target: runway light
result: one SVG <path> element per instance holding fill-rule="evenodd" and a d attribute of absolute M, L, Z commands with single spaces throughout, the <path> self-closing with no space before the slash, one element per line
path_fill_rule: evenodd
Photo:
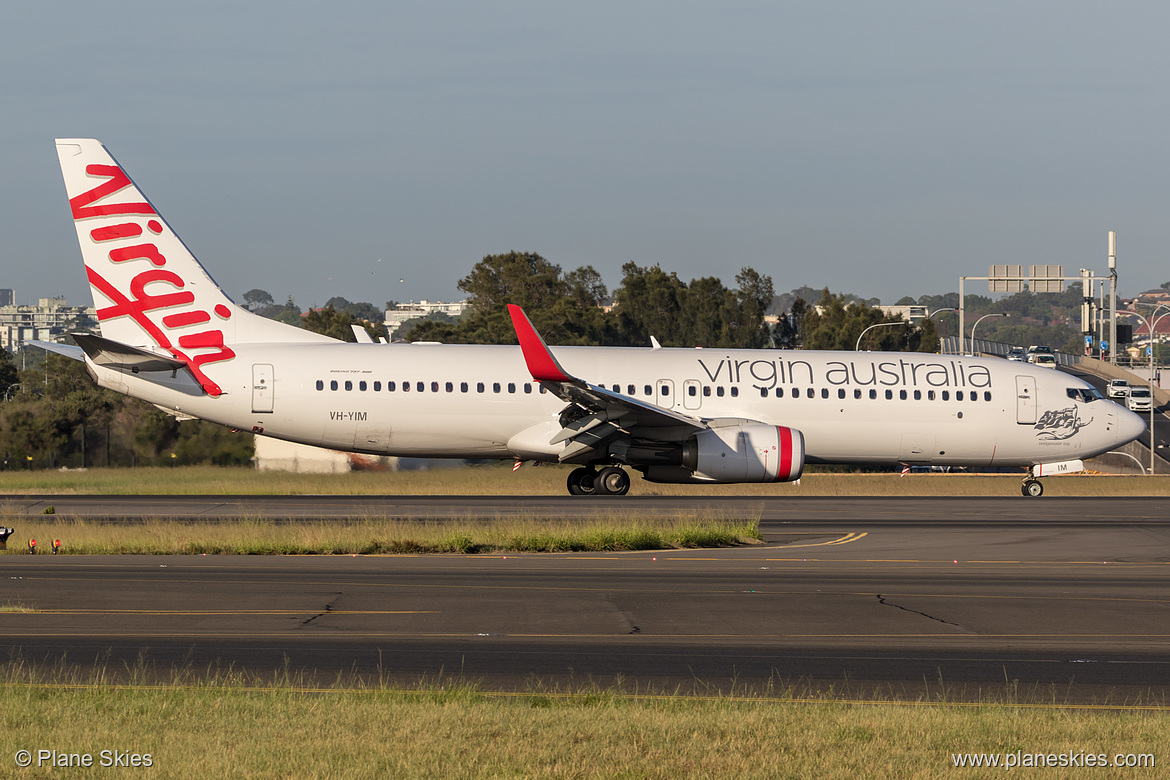
<path fill-rule="evenodd" d="M 58 539 L 54 539 L 52 543 L 53 554 L 58 554 L 61 546 L 61 541 Z"/>
<path fill-rule="evenodd" d="M 957 564 L 957 559 L 952 562 L 955 564 Z"/>
<path fill-rule="evenodd" d="M 37 541 L 34 539 L 29 539 L 28 544 L 29 554 L 36 554 L 36 549 Z"/>

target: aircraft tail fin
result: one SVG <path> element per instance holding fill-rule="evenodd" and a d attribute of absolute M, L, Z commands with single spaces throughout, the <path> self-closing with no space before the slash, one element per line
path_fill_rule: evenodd
<path fill-rule="evenodd" d="M 335 341 L 327 337 L 254 315 L 231 301 L 102 144 L 95 139 L 56 139 L 57 152 L 103 338 L 124 344 L 165 350 L 187 365 L 210 393 L 218 396 L 218 386 L 204 374 L 204 367 L 234 358 L 233 344 Z"/>

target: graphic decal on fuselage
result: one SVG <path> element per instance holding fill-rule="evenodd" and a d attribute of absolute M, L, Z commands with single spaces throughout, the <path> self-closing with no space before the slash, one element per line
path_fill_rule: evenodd
<path fill-rule="evenodd" d="M 759 390 L 770 390 L 780 384 L 797 384 L 841 386 L 875 386 L 938 389 L 992 389 L 992 375 L 986 366 L 965 364 L 962 360 L 941 358 L 925 362 L 902 359 L 878 360 L 831 360 L 823 365 L 823 376 L 814 376 L 813 364 L 805 360 L 780 357 L 769 359 L 735 359 L 729 356 L 716 361 L 701 358 L 696 361 L 710 382 L 725 381 L 736 384 L 747 382 Z"/>
<path fill-rule="evenodd" d="M 1034 427 L 1040 440 L 1063 440 L 1068 439 L 1075 435 L 1078 431 L 1092 423 L 1093 417 L 1086 421 L 1081 419 L 1077 407 L 1073 406 L 1062 410 L 1051 410 L 1044 413 Z"/>
<path fill-rule="evenodd" d="M 110 242 L 111 248 L 107 255 L 111 264 L 144 261 L 151 266 L 134 275 L 127 291 L 119 289 L 95 268 L 86 266 L 90 285 L 113 304 L 96 310 L 100 324 L 122 317 L 130 317 L 160 346 L 185 363 L 208 394 L 215 397 L 222 394 L 221 388 L 202 371 L 204 365 L 233 359 L 236 354 L 224 344 L 224 332 L 216 327 L 171 337 L 175 330 L 212 322 L 209 307 L 218 319 L 226 321 L 232 316 L 231 308 L 221 304 L 204 308 L 196 306 L 196 296 L 178 274 L 163 268 L 168 261 L 155 243 L 140 241 L 145 231 L 160 236 L 166 228 L 158 219 L 153 207 L 147 201 L 96 204 L 132 185 L 129 178 L 117 165 L 91 164 L 85 168 L 87 175 L 104 178 L 103 182 L 70 200 L 74 221 L 100 219 L 104 223 L 88 231 L 90 239 L 99 244 Z M 149 285 L 165 285 L 163 292 L 148 292 Z M 156 321 L 148 316 L 151 312 L 167 313 Z M 194 350 L 211 350 L 196 354 Z"/>

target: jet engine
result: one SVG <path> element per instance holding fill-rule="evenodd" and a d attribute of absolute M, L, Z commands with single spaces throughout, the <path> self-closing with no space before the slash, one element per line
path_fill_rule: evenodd
<path fill-rule="evenodd" d="M 760 423 L 747 423 L 707 429 L 686 442 L 682 448 L 682 466 L 648 466 L 643 470 L 646 481 L 666 483 L 710 483 L 783 482 L 799 479 L 803 470 L 805 453 L 803 435 L 799 430 Z"/>

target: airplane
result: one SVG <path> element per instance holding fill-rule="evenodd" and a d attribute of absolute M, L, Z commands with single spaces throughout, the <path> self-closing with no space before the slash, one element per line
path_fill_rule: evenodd
<path fill-rule="evenodd" d="M 41 344 L 83 362 L 99 385 L 149 402 L 179 418 L 199 418 L 256 434 L 350 452 L 432 458 L 504 459 L 575 465 L 566 482 L 572 495 L 626 495 L 631 485 L 628 467 L 650 482 L 703 484 L 798 481 L 806 464 L 879 464 L 917 466 L 1029 467 L 1020 489 L 1025 496 L 1040 496 L 1042 476 L 1083 470 L 1083 460 L 1126 444 L 1146 430 L 1142 418 L 1101 397 L 1090 385 L 1065 373 L 989 358 L 910 353 L 662 348 L 655 339 L 648 348 L 549 347 L 519 307 L 508 306 L 519 346 L 344 342 L 255 315 L 229 299 L 119 164 L 97 139 L 57 139 L 59 160 L 99 323 L 99 334 L 72 334 L 77 345 Z"/>

